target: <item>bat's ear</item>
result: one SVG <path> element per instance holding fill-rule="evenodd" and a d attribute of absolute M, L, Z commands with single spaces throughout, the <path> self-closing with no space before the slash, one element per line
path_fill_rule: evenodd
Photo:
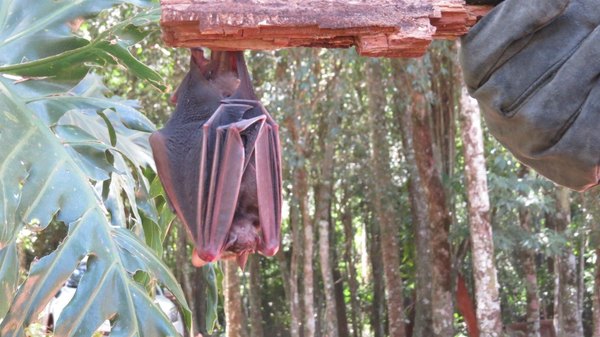
<path fill-rule="evenodd" d="M 240 83 L 235 93 L 230 97 L 233 99 L 239 99 L 252 100 L 259 101 L 255 93 L 252 85 L 252 81 L 247 68 L 242 51 L 234 52 L 236 61 L 236 68 L 238 76 Z"/>
<path fill-rule="evenodd" d="M 204 56 L 204 50 L 201 48 L 191 48 L 191 60 L 190 69 L 197 69 L 201 73 L 203 77 L 207 78 L 208 74 L 211 70 L 211 61 Z"/>

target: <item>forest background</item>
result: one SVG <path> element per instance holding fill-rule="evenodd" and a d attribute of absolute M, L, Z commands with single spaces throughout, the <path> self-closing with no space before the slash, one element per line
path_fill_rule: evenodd
<path fill-rule="evenodd" d="M 284 221 L 282 246 L 275 258 L 252 256 L 244 273 L 228 261 L 196 270 L 190 263 L 191 243 L 178 222 L 165 207 L 162 192 L 148 159 L 147 133 L 165 123 L 173 109 L 167 100 L 187 71 L 190 51 L 163 46 L 155 15 L 150 15 L 131 5 L 122 5 L 71 27 L 77 35 L 91 39 L 107 31 L 131 37 L 114 28 L 124 21 L 146 16 L 136 38 L 126 39 L 133 55 L 158 73 L 156 77 L 125 58 L 96 67 L 70 94 L 90 92 L 134 108 L 134 104 L 121 98 L 138 100 L 145 127 L 114 126 L 108 111 L 98 115 L 105 135 L 95 137 L 97 142 L 118 150 L 126 161 L 108 157 L 109 173 L 87 172 L 114 224 L 118 222 L 151 247 L 172 272 L 177 283 L 191 311 L 184 314 L 203 335 L 312 337 L 317 336 L 434 336 L 432 321 L 444 319 L 455 336 L 469 336 L 467 315 L 474 296 L 473 248 L 482 246 L 469 233 L 476 227 L 469 207 L 476 198 L 490 199 L 487 217 L 493 230 L 495 268 L 487 268 L 490 275 L 476 276 L 497 279 L 501 308 L 498 314 L 505 326 L 520 322 L 554 320 L 563 336 L 600 336 L 600 314 L 598 229 L 600 218 L 598 190 L 577 194 L 557 186 L 520 164 L 483 127 L 482 147 L 485 157 L 485 185 L 475 186 L 467 181 L 466 169 L 476 159 L 467 149 L 466 131 L 476 108 L 463 86 L 456 42 L 435 42 L 422 59 L 372 59 L 360 57 L 352 50 L 297 49 L 245 53 L 257 93 L 280 127 L 283 152 Z M 10 309 L 16 286 L 27 279 L 32 262 L 75 240 L 73 226 L 53 213 L 47 223 L 26 222 L 16 227 L 18 236 L 5 224 L 0 242 L 1 259 L 18 261 L 18 279 L 9 283 L 6 269 L 0 272 L 6 302 L 0 303 L 0 318 Z M 97 152 L 78 151 L 73 125 L 81 130 L 97 124 L 89 118 L 85 125 L 74 115 L 86 110 L 74 103 L 69 113 L 50 123 L 50 129 L 85 162 Z M 142 179 L 153 199 L 151 212 L 138 198 Z M 442 303 L 450 295 L 451 314 L 438 316 L 431 303 Z M 134 276 L 136 283 L 149 287 L 156 283 L 152 273 Z M 31 299 L 32 314 L 42 308 L 49 296 Z M 432 274 L 447 275 L 440 284 Z M 0 67 L 0 72 L 20 73 L 10 69 Z M 51 276 L 51 266 L 40 267 Z M 171 284 L 160 276 L 157 283 Z M 29 98 L 26 103 L 35 105 L 36 99 Z M 146 225 L 152 217 L 154 230 Z M 114 106 L 109 112 L 122 113 Z"/>

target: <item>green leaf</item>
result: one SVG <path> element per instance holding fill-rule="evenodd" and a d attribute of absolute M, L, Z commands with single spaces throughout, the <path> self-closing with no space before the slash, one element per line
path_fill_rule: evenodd
<path fill-rule="evenodd" d="M 3 317 L 9 309 L 9 305 L 17 288 L 19 263 L 17 253 L 16 242 L 12 242 L 0 249 L 0 317 Z"/>
<path fill-rule="evenodd" d="M 15 64 L 26 61 L 36 60 L 67 51 L 77 47 L 83 42 L 71 32 L 68 22 L 81 17 L 85 18 L 95 15 L 105 9 L 121 3 L 132 3 L 142 6 L 150 5 L 152 1 L 137 0 L 38 0 L 34 2 L 19 0 L 5 0 L 0 3 L 0 64 Z"/>
<path fill-rule="evenodd" d="M 202 274 L 204 279 L 207 286 L 206 297 L 206 310 L 205 323 L 207 331 L 209 332 L 213 331 L 217 322 L 218 316 L 218 295 L 217 278 L 215 270 L 215 264 L 210 263 L 202 267 Z"/>
<path fill-rule="evenodd" d="M 68 305 L 56 325 L 56 336 L 89 336 L 104 320 L 114 318 L 112 336 L 158 336 L 177 335 L 171 323 L 132 278 L 133 273 L 138 270 L 146 272 L 170 289 L 181 305 L 188 324 L 190 315 L 181 290 L 170 272 L 162 266 L 158 257 L 126 229 L 112 226 L 99 196 L 80 165 L 76 163 L 68 150 L 37 116 L 12 89 L 13 85 L 0 77 L 0 142 L 4 145 L 0 149 L 0 187 L 4 193 L 0 194 L 0 202 L 3 206 L 0 216 L 0 224 L 6 234 L 1 237 L 0 246 L 5 256 L 6 245 L 12 245 L 18 233 L 25 225 L 43 230 L 53 218 L 69 225 L 69 233 L 57 250 L 33 263 L 28 277 L 18 290 L 0 327 L 0 336 L 24 336 L 26 327 L 37 319 L 37 315 L 44 307 L 85 256 L 90 256 L 86 276 L 82 280 L 74 298 Z M 82 139 L 90 139 L 88 132 Z M 101 122 L 106 127 L 101 118 L 94 114 Z"/>
<path fill-rule="evenodd" d="M 166 88 L 160 75 L 133 57 L 127 48 L 143 39 L 150 31 L 144 27 L 157 22 L 160 16 L 160 8 L 155 8 L 127 19 L 103 32 L 91 41 L 78 37 L 69 32 L 66 22 L 81 16 L 93 14 L 110 5 L 122 2 L 117 0 L 109 1 L 52 1 L 44 0 L 36 2 L 35 6 L 27 6 L 28 1 L 12 1 L 4 2 L 0 10 L 0 56 L 0 72 L 14 74 L 27 77 L 50 77 L 54 80 L 79 80 L 86 75 L 92 64 L 99 66 L 117 63 L 127 68 L 140 79 L 146 80 L 162 91 Z M 24 22 L 14 22 L 14 17 L 22 17 L 13 13 L 26 12 L 29 16 L 23 20 L 27 23 L 37 16 L 37 21 L 26 27 Z M 1 26 L 7 28 L 3 33 Z M 48 45 L 49 40 L 55 45 Z M 41 9 L 47 12 L 37 12 Z M 6 13 L 11 15 L 2 16 Z"/>

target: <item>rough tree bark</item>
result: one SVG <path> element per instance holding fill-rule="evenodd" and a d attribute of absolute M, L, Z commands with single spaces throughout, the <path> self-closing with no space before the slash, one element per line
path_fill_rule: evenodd
<path fill-rule="evenodd" d="M 431 269 L 432 257 L 430 242 L 430 231 L 428 219 L 426 197 L 415 161 L 415 153 L 413 144 L 412 123 L 410 111 L 414 109 L 424 109 L 424 107 L 417 107 L 415 102 L 408 102 L 412 96 L 412 91 L 405 94 L 406 90 L 418 91 L 420 89 L 413 84 L 417 75 L 408 72 L 407 67 L 409 63 L 403 60 L 392 60 L 393 78 L 397 90 L 395 97 L 394 111 L 396 122 L 401 134 L 402 150 L 405 157 L 409 172 L 408 183 L 415 239 L 415 255 L 416 275 L 415 290 L 416 296 L 415 309 L 415 318 L 413 332 L 413 337 L 428 337 L 433 335 L 431 297 L 432 290 L 431 277 Z M 412 67 L 421 69 L 415 73 L 423 73 L 423 64 L 419 61 L 411 63 Z"/>
<path fill-rule="evenodd" d="M 557 333 L 559 337 L 583 336 L 583 329 L 581 312 L 578 307 L 578 291 L 577 268 L 577 262 L 571 247 L 567 245 L 556 259 L 558 278 L 558 288 L 556 288 L 558 300 L 555 304 L 559 306 L 558 310 L 558 319 L 554 319 L 558 322 Z M 557 231 L 564 233 L 571 221 L 570 202 L 570 190 L 563 187 L 558 187 L 556 194 L 556 203 L 557 207 L 554 221 Z"/>
<path fill-rule="evenodd" d="M 360 54 L 365 56 L 416 57 L 423 55 L 433 38 L 455 38 L 464 34 L 490 7 L 482 6 L 465 6 L 464 0 L 373 0 L 369 1 L 319 0 L 287 0 L 284 7 L 279 0 L 241 1 L 231 0 L 209 1 L 181 0 L 162 0 L 161 25 L 165 42 L 170 46 L 183 47 L 206 47 L 229 50 L 242 50 L 246 49 L 263 50 L 294 47 L 313 47 L 344 48 L 355 46 Z"/>
<path fill-rule="evenodd" d="M 596 258 L 595 269 L 594 286 L 593 309 L 593 337 L 600 337 L 600 248 L 595 249 Z M 595 220 L 596 224 L 596 230 L 598 230 L 598 220 Z"/>
<path fill-rule="evenodd" d="M 362 324 L 359 324 L 360 310 L 360 306 L 358 298 L 358 284 L 357 273 L 355 265 L 355 258 L 353 241 L 354 237 L 354 232 L 352 214 L 352 210 L 349 201 L 349 193 L 347 185 L 344 184 L 342 200 L 339 204 L 343 205 L 341 220 L 343 226 L 344 238 L 344 258 L 346 265 L 346 276 L 351 296 L 350 301 L 350 315 L 352 330 L 352 336 L 355 337 L 362 336 Z"/>
<path fill-rule="evenodd" d="M 386 337 L 385 328 L 385 284 L 383 278 L 384 272 L 384 268 L 382 260 L 381 241 L 381 234 L 379 228 L 371 218 L 367 226 L 369 233 L 367 240 L 371 268 L 371 279 L 367 281 L 372 287 L 373 297 L 371 310 L 370 321 L 374 337 Z"/>
<path fill-rule="evenodd" d="M 329 222 L 326 220 L 318 220 L 319 234 L 319 248 L 320 264 L 323 281 L 326 305 L 325 316 L 325 326 L 326 336 L 331 337 L 337 337 L 338 333 L 337 310 L 336 306 L 335 289 L 333 277 L 333 271 L 331 265 L 331 260 L 329 252 L 330 247 L 328 242 L 329 238 Z"/>
<path fill-rule="evenodd" d="M 263 328 L 261 297 L 261 285 L 259 256 L 255 255 L 249 256 L 248 266 L 249 282 L 248 293 L 250 309 L 249 309 L 250 337 L 261 337 L 265 336 Z"/>
<path fill-rule="evenodd" d="M 332 262 L 330 251 L 330 221 L 329 223 L 333 186 L 336 142 L 335 135 L 339 122 L 339 116 L 334 112 L 320 111 L 322 117 L 319 126 L 318 137 L 319 147 L 321 151 L 320 155 L 323 156 L 319 160 L 319 173 L 315 187 L 315 212 L 314 221 L 318 227 L 319 239 L 319 259 L 326 304 L 325 317 L 324 324 L 327 337 L 335 337 L 339 336 L 335 291 Z M 336 75 L 330 79 L 325 87 L 328 92 L 333 91 L 331 100 L 334 104 L 338 104 L 337 93 L 335 91 L 338 79 L 337 74 L 339 73 L 341 66 L 337 66 L 334 72 Z M 317 58 L 315 65 L 316 69 L 320 69 L 320 63 Z M 317 71 L 317 76 L 321 76 L 320 71 Z"/>
<path fill-rule="evenodd" d="M 502 324 L 500 306 L 500 300 L 494 254 L 492 231 L 490 220 L 490 205 L 488 192 L 483 139 L 480 113 L 476 101 L 468 95 L 467 89 L 463 86 L 461 93 L 461 109 L 460 120 L 465 162 L 465 170 L 472 255 L 473 272 L 475 285 L 475 294 L 477 318 L 480 334 L 487 337 L 500 337 L 502 333 Z"/>
<path fill-rule="evenodd" d="M 423 109 L 414 109 L 411 113 L 413 120 L 413 141 L 415 152 L 415 159 L 424 188 L 426 192 L 427 202 L 429 206 L 428 213 L 430 224 L 432 259 L 432 319 L 433 337 L 445 337 L 454 335 L 453 324 L 453 294 L 451 278 L 451 270 L 452 266 L 450 245 L 448 240 L 449 230 L 452 219 L 446 203 L 446 193 L 433 156 L 431 131 L 429 127 L 424 96 L 420 93 L 414 92 L 412 100 L 416 107 L 420 107 Z"/>
<path fill-rule="evenodd" d="M 537 278 L 537 269 L 535 261 L 535 253 L 531 249 L 521 248 L 519 253 L 523 272 L 526 289 L 527 307 L 526 311 L 527 315 L 526 319 L 527 325 L 527 337 L 540 337 L 540 303 Z M 519 219 L 521 228 L 527 233 L 531 234 L 532 230 L 532 222 L 530 210 L 525 206 L 519 206 Z M 522 166 L 519 173 L 519 177 L 522 178 L 529 174 L 529 168 Z"/>
<path fill-rule="evenodd" d="M 313 285 L 313 271 L 312 267 L 313 255 L 313 232 L 308 213 L 308 185 L 306 167 L 304 163 L 293 168 L 291 173 L 292 187 L 292 201 L 290 209 L 290 222 L 292 229 L 292 253 L 290 265 L 290 291 L 292 298 L 290 305 L 291 325 L 290 329 L 291 337 L 313 337 L 315 329 Z M 294 94 L 300 92 L 300 76 L 292 74 L 290 82 L 281 80 L 280 85 L 290 87 L 289 93 L 292 97 L 293 109 L 291 116 L 285 120 L 284 126 L 294 146 L 293 151 L 298 163 L 303 163 L 306 159 L 306 131 L 300 123 L 300 118 L 305 108 L 302 104 L 300 99 L 294 99 Z M 293 63 L 298 67 L 301 62 L 301 55 L 297 52 L 291 53 Z M 290 65 L 281 63 L 277 65 L 277 69 L 285 69 Z M 285 71 L 277 72 L 278 78 L 283 76 Z M 303 283 L 304 287 L 300 288 Z"/>
<path fill-rule="evenodd" d="M 350 337 L 350 332 L 348 319 L 348 315 L 344 293 L 346 288 L 344 284 L 344 278 L 341 273 L 339 267 L 334 264 L 333 268 L 333 272 L 335 292 L 336 308 L 337 312 L 338 332 L 339 337 Z M 339 261 L 335 250 L 332 250 L 332 261 Z M 332 232 L 333 227 L 330 227 L 330 232 Z"/>
<path fill-rule="evenodd" d="M 226 337 L 242 337 L 246 336 L 244 328 L 244 321 L 245 321 L 242 309 L 243 309 L 240 288 L 240 279 L 237 272 L 238 267 L 234 260 L 225 260 L 222 265 L 224 270 L 223 293 L 224 291 L 224 302 Z"/>
<path fill-rule="evenodd" d="M 314 232 L 313 225 L 309 216 L 308 191 L 308 179 L 306 169 L 304 166 L 296 169 L 297 188 L 299 201 L 300 213 L 303 230 L 303 263 L 302 267 L 303 275 L 303 286 L 304 291 L 303 295 L 303 323 L 304 337 L 314 337 L 316 329 L 315 321 L 316 321 L 314 306 L 314 272 L 313 268 L 314 254 Z"/>
<path fill-rule="evenodd" d="M 600 247 L 597 246 L 598 242 L 593 239 L 595 237 L 600 233 L 600 207 L 598 203 L 600 195 L 600 190 L 597 188 L 586 193 L 585 199 L 586 207 L 591 215 L 590 219 L 591 223 L 590 226 L 594 235 L 592 235 L 592 244 L 596 244 L 595 255 L 596 255 L 594 280 L 593 303 L 593 324 L 592 337 L 600 337 Z"/>
<path fill-rule="evenodd" d="M 380 227 L 381 237 L 381 243 L 388 314 L 389 335 L 400 337 L 405 336 L 403 297 L 403 285 L 399 267 L 400 267 L 399 245 L 397 233 L 399 229 L 396 223 L 398 216 L 391 201 L 393 197 L 392 190 L 392 179 L 389 165 L 390 161 L 389 148 L 387 137 L 387 125 L 384 108 L 386 104 L 385 92 L 382 84 L 383 78 L 381 62 L 377 60 L 367 60 L 367 87 L 369 102 L 369 120 L 371 132 L 372 169 L 372 179 L 374 186 L 373 201 L 375 212 L 375 218 Z"/>
<path fill-rule="evenodd" d="M 295 207 L 290 207 L 290 224 L 292 228 L 292 238 L 293 242 L 290 266 L 290 276 L 289 280 L 290 298 L 290 337 L 301 337 L 302 324 L 301 303 L 301 296 L 299 286 L 299 266 L 303 258 L 302 251 L 303 241 L 301 237 L 300 229 L 299 210 Z M 293 196 L 292 201 L 296 200 Z"/>

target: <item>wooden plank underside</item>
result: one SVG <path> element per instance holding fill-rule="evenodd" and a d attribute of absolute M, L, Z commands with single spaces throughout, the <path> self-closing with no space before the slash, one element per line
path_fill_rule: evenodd
<path fill-rule="evenodd" d="M 461 0 L 289 0 L 161 0 L 162 11 L 161 24 L 164 42 L 173 47 L 206 47 L 223 50 L 268 50 L 293 47 L 347 48 L 355 45 L 359 55 L 381 57 L 417 57 L 422 56 L 433 39 L 452 39 L 465 34 L 476 21 L 489 10 L 490 6 L 468 6 Z"/>

